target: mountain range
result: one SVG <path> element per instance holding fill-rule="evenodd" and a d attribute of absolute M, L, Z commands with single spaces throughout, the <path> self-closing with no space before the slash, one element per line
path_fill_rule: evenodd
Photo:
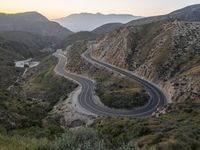
<path fill-rule="evenodd" d="M 98 34 L 102 34 L 113 31 L 113 30 L 123 26 L 134 26 L 147 24 L 158 21 L 168 19 L 176 19 L 184 21 L 200 21 L 200 4 L 196 4 L 198 5 L 194 5 L 188 6 L 184 8 L 177 10 L 165 15 L 155 16 L 141 18 L 134 20 L 131 21 L 125 24 L 113 23 L 105 24 L 99 27 L 92 31 L 94 33 Z"/>
<path fill-rule="evenodd" d="M 73 14 L 66 17 L 61 18 L 53 20 L 59 23 L 63 26 L 75 32 L 82 31 L 91 31 L 98 27 L 108 23 L 126 23 L 133 20 L 141 18 L 142 17 L 136 16 L 125 14 L 111 14 L 107 15 L 99 13 L 94 14 L 88 13 L 82 13 L 78 14 Z"/>
<path fill-rule="evenodd" d="M 106 33 L 114 31 L 117 29 L 122 28 L 126 26 L 134 26 L 143 25 L 159 21 L 163 20 L 172 19 L 176 19 L 184 21 L 200 21 L 199 15 L 200 13 L 200 6 L 198 3 L 197 5 L 193 5 L 177 10 L 165 15 L 148 17 L 144 18 L 136 19 L 124 24 L 122 23 L 109 23 L 98 27 L 91 31 L 91 35 L 87 32 L 75 33 L 71 36 L 67 37 L 60 43 L 58 45 L 59 49 L 61 46 L 62 48 L 66 46 L 68 44 L 65 44 L 70 42 L 64 42 L 66 41 L 71 41 L 72 36 L 74 40 L 74 36 L 75 37 L 78 39 L 82 39 L 82 37 L 86 37 L 86 35 L 88 40 L 90 35 L 90 39 L 92 39 L 94 38 L 94 34 L 101 35 L 105 34 Z"/>

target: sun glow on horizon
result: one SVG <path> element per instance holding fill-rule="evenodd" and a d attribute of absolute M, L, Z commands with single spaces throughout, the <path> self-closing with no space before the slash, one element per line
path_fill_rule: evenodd
<path fill-rule="evenodd" d="M 131 14 L 139 16 L 149 16 L 165 14 L 177 9 L 190 5 L 200 3 L 200 0 L 177 0 L 175 3 L 174 0 L 154 0 L 153 2 L 148 0 L 139 0 L 141 1 L 135 0 L 41 0 L 43 1 L 35 0 L 8 0 L 4 1 L 0 0 L 0 12 L 5 13 L 15 13 L 31 11 L 36 11 L 42 14 L 48 18 L 53 19 L 62 17 L 75 13 L 87 12 L 90 13 L 96 13 L 98 12 L 106 14 L 114 13 L 121 14 Z"/>

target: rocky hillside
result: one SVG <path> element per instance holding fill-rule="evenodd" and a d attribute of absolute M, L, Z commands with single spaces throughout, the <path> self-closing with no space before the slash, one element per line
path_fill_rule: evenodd
<path fill-rule="evenodd" d="M 10 14 L 6 14 L 0 13 L 0 23 L 1 21 L 0 27 L 0 31 L 21 31 L 30 32 L 36 34 L 38 34 L 44 36 L 54 36 L 61 39 L 68 36 L 68 35 L 72 34 L 72 32 L 65 28 L 59 25 L 58 23 L 50 21 L 47 18 L 36 12 L 25 12 L 27 13 Z"/>
<path fill-rule="evenodd" d="M 119 67 L 125 68 L 131 70 L 140 75 L 159 84 L 165 91 L 168 95 L 170 100 L 175 101 L 194 100 L 200 97 L 200 86 L 198 82 L 200 78 L 200 23 L 195 23 L 183 22 L 175 20 L 165 20 L 141 26 L 133 27 L 135 26 L 124 27 L 114 31 L 114 32 L 107 34 L 102 38 L 98 39 L 96 44 L 93 49 L 92 54 L 99 59 L 106 61 Z"/>

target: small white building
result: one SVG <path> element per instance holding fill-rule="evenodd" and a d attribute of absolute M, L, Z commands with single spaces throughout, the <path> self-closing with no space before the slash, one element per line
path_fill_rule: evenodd
<path fill-rule="evenodd" d="M 56 52 L 58 53 L 62 53 L 62 49 L 57 49 Z"/>
<path fill-rule="evenodd" d="M 19 61 L 15 61 L 15 67 L 24 68 L 26 66 L 28 66 L 29 67 L 32 60 L 32 58 L 28 58 L 30 59 Z"/>

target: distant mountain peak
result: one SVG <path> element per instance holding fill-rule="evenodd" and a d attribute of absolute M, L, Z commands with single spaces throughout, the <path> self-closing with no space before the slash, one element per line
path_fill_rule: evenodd
<path fill-rule="evenodd" d="M 8 17 L 6 18 L 10 17 L 10 19 L 15 18 L 18 20 L 18 19 L 22 20 L 31 21 L 29 22 L 34 21 L 49 21 L 46 17 L 39 13 L 35 11 L 31 11 L 29 12 L 14 13 L 12 14 L 1 13 L 0 12 L 1 16 Z"/>
<path fill-rule="evenodd" d="M 57 19 L 54 20 L 54 21 L 59 23 L 63 26 L 75 32 L 84 31 L 91 31 L 98 27 L 99 27 L 105 24 L 112 23 L 117 23 L 115 22 L 122 23 L 126 23 L 132 20 L 134 20 L 142 17 L 135 16 L 128 14 L 103 14 L 99 12 L 95 13 L 88 13 L 72 14 L 66 17 L 61 18 Z"/>

